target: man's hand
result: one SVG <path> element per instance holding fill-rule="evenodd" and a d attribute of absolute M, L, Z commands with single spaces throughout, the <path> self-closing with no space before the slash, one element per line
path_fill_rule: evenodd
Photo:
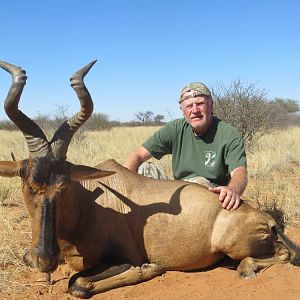
<path fill-rule="evenodd" d="M 227 186 L 218 186 L 220 187 L 209 188 L 209 190 L 215 193 L 218 193 L 219 195 L 219 199 L 222 203 L 222 207 L 225 209 L 230 210 L 234 210 L 238 208 L 241 202 L 239 194 L 235 190 L 234 188 Z"/>
<path fill-rule="evenodd" d="M 238 208 L 240 204 L 241 200 L 240 197 L 245 189 L 247 184 L 247 169 L 244 167 L 239 167 L 235 169 L 229 174 L 231 175 L 231 179 L 228 184 L 228 186 L 222 186 L 211 188 L 209 188 L 209 190 L 215 193 L 219 193 L 219 199 L 222 203 L 222 207 L 225 209 L 230 210 L 234 210 Z"/>

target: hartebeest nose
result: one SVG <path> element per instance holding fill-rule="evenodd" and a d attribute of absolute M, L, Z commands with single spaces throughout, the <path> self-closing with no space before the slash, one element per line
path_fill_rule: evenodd
<path fill-rule="evenodd" d="M 33 263 L 40 271 L 45 272 L 51 272 L 55 270 L 59 262 L 60 251 L 57 239 L 56 228 L 56 205 L 55 199 L 50 199 L 46 197 L 42 199 L 41 208 L 41 216 L 38 228 L 36 233 L 38 236 L 36 244 L 32 244 L 31 250 L 31 254 Z"/>
<path fill-rule="evenodd" d="M 57 267 L 59 262 L 60 254 L 59 247 L 54 244 L 53 247 L 48 248 L 42 247 L 39 245 L 33 249 L 34 265 L 42 272 L 53 272 Z"/>
<path fill-rule="evenodd" d="M 35 266 L 42 272 L 43 272 L 49 273 L 55 271 L 59 263 L 59 252 L 55 255 L 34 255 L 35 257 L 34 262 Z M 34 252 L 39 252 L 38 248 L 37 250 L 36 248 Z"/>
<path fill-rule="evenodd" d="M 57 267 L 59 263 L 60 257 L 60 253 L 58 252 L 54 255 L 45 254 L 45 253 L 41 255 L 40 250 L 41 249 L 36 249 L 33 251 L 33 255 L 32 255 L 30 250 L 26 251 L 26 252 L 23 257 L 23 260 L 25 264 L 31 268 L 36 268 L 42 272 L 49 273 L 54 272 Z"/>

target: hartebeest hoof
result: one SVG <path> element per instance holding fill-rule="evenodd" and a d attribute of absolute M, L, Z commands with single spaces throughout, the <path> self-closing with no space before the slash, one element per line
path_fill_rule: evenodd
<path fill-rule="evenodd" d="M 73 296 L 80 298 L 85 299 L 92 297 L 93 294 L 90 291 L 94 289 L 94 285 L 92 282 L 88 281 L 84 278 L 79 278 L 72 284 L 70 284 L 72 277 L 69 282 L 68 293 L 69 293 Z"/>
<path fill-rule="evenodd" d="M 240 278 L 248 279 L 252 279 L 256 277 L 257 266 L 254 261 L 251 257 L 247 257 L 241 261 L 237 269 L 237 270 L 239 274 Z"/>

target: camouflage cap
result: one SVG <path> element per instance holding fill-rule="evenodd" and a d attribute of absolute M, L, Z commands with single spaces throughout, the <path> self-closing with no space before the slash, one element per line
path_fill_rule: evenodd
<path fill-rule="evenodd" d="M 208 87 L 204 84 L 200 82 L 193 82 L 195 83 L 190 83 L 183 87 L 180 94 L 179 103 L 187 99 L 183 99 L 182 97 L 184 93 L 192 90 L 198 92 L 197 95 L 193 95 L 194 97 L 198 95 L 203 95 L 211 97 L 211 93 Z"/>

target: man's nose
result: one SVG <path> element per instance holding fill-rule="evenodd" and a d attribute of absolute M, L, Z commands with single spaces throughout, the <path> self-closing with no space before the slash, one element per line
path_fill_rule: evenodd
<path fill-rule="evenodd" d="M 194 113 L 199 111 L 200 109 L 199 104 L 198 106 L 195 102 L 192 107 L 192 112 Z"/>

